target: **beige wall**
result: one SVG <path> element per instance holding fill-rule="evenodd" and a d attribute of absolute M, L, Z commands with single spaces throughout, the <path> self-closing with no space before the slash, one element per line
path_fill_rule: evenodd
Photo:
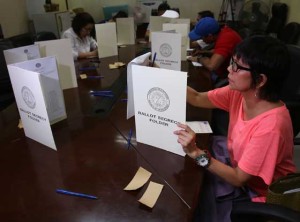
<path fill-rule="evenodd" d="M 190 18 L 194 20 L 197 16 L 197 12 L 203 10 L 210 10 L 215 13 L 216 19 L 219 12 L 221 6 L 222 0 L 193 0 L 187 1 L 189 0 L 168 0 L 168 2 L 171 7 L 175 7 L 180 8 L 181 16 L 183 18 Z M 107 6 L 127 4 L 132 8 L 136 5 L 137 0 L 68 0 L 69 6 L 70 9 L 80 7 L 82 7 L 94 17 L 95 21 L 99 21 L 103 19 L 103 15 L 102 8 L 103 6 Z"/>
<path fill-rule="evenodd" d="M 0 23 L 2 27 L 3 34 L 5 38 L 20 34 L 22 34 L 28 32 L 28 20 L 26 8 L 26 2 L 23 0 L 11 0 L 7 1 L 3 0 L 0 0 L 1 1 L 0 12 Z"/>
<path fill-rule="evenodd" d="M 10 37 L 16 35 L 22 34 L 28 32 L 28 23 L 30 15 L 29 16 L 26 9 L 27 7 L 25 0 L 11 0 L 7 1 L 1 0 L 0 15 L 0 22 L 3 31 L 4 37 Z M 180 8 L 182 18 L 189 18 L 194 21 L 198 11 L 205 10 L 210 10 L 214 12 L 216 18 L 217 18 L 223 1 L 221 0 L 167 0 L 171 7 L 176 7 Z M 102 7 L 111 5 L 128 4 L 132 7 L 136 5 L 137 0 L 68 0 L 69 5 L 69 9 L 78 7 L 82 7 L 94 17 L 96 21 L 100 21 L 103 17 Z M 300 0 L 276 0 L 288 4 L 289 6 L 288 22 L 294 21 L 300 23 L 300 15 L 297 10 L 299 9 L 300 5 Z M 60 4 L 60 10 L 66 10 L 65 0 L 52 0 L 52 2 Z M 45 0 L 27 0 L 28 4 L 34 3 L 42 4 Z M 44 10 L 41 6 L 38 10 Z"/>
<path fill-rule="evenodd" d="M 296 22 L 300 23 L 300 15 L 299 11 L 300 5 L 300 1 L 298 0 L 280 0 L 280 2 L 285 3 L 288 5 L 289 9 L 288 17 L 288 21 L 286 22 Z"/>

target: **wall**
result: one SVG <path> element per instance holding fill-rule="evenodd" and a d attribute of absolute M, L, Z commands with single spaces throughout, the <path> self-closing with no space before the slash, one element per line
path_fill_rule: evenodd
<path fill-rule="evenodd" d="M 189 1 L 185 0 L 168 0 L 168 2 L 171 7 L 175 7 L 180 8 L 181 16 L 183 18 L 190 18 L 195 21 L 197 14 L 197 12 L 203 10 L 210 10 L 214 12 L 217 19 L 221 6 L 222 0 L 207 0 L 203 1 L 197 0 L 198 1 L 192 0 Z M 87 0 L 68 0 L 68 4 L 70 9 L 80 7 L 82 7 L 94 17 L 95 21 L 99 21 L 103 19 L 103 15 L 102 8 L 103 6 L 107 6 L 127 4 L 132 8 L 137 4 L 138 0 Z"/>
<path fill-rule="evenodd" d="M 11 0 L 7 1 L 1 0 L 0 15 L 0 24 L 1 24 L 4 37 L 5 38 L 21 34 L 28 32 L 28 20 L 26 8 L 26 2 L 22 0 Z"/>
<path fill-rule="evenodd" d="M 10 1 L 1 0 L 0 15 L 0 22 L 3 31 L 4 37 L 10 37 L 28 32 L 28 23 L 32 13 L 40 13 L 44 12 L 43 5 L 45 1 L 43 0 L 8 0 Z M 214 12 L 216 18 L 218 18 L 219 13 L 223 0 L 168 0 L 168 2 L 171 6 L 180 8 L 181 13 L 181 17 L 195 20 L 198 11 L 205 10 L 210 10 Z M 110 5 L 128 4 L 132 7 L 136 5 L 137 0 L 68 0 L 69 9 L 78 7 L 82 7 L 94 17 L 96 21 L 100 21 L 103 17 L 102 7 Z M 300 6 L 300 0 L 275 0 L 277 1 L 285 3 L 289 5 L 288 23 L 294 21 L 300 23 L 300 15 L 297 10 Z M 60 4 L 60 10 L 66 10 L 65 0 L 52 0 L 52 2 Z M 266 1 L 276 1 L 274 0 L 263 0 Z"/>
<path fill-rule="evenodd" d="M 288 5 L 289 12 L 288 15 L 288 22 L 287 20 L 288 24 L 290 22 L 296 22 L 300 23 L 300 13 L 299 15 L 300 1 L 298 0 L 280 0 L 280 2 L 285 3 Z"/>

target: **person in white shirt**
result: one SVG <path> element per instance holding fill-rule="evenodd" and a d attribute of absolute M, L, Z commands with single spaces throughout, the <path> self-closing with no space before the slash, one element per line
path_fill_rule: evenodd
<path fill-rule="evenodd" d="M 95 23 L 93 17 L 88 13 L 84 12 L 76 15 L 72 21 L 72 25 L 73 26 L 68 29 L 62 34 L 62 38 L 67 38 L 71 40 L 71 44 L 73 56 L 74 60 L 92 57 L 96 57 L 98 56 L 98 52 L 97 48 L 98 48 L 96 40 L 91 36 L 91 32 L 95 29 L 94 28 Z"/>

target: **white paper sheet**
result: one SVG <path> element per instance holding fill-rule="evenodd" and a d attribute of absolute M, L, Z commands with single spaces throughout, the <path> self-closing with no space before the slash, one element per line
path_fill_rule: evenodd
<path fill-rule="evenodd" d="M 136 132 L 137 141 L 143 143 L 180 155 L 185 156 L 181 146 L 177 141 L 177 137 L 173 132 L 178 129 L 177 122 L 185 123 L 186 113 L 186 99 L 187 77 L 187 73 L 183 72 L 157 68 L 143 66 L 133 65 L 132 68 L 133 88 L 135 116 Z"/>
<path fill-rule="evenodd" d="M 151 52 L 149 52 L 147 53 L 142 55 L 132 60 L 127 66 L 127 99 L 128 97 L 127 104 L 127 119 L 132 118 L 130 117 L 134 116 L 134 101 L 133 94 L 132 75 L 132 65 L 135 65 L 148 66 L 150 61 L 149 58 L 151 54 Z"/>

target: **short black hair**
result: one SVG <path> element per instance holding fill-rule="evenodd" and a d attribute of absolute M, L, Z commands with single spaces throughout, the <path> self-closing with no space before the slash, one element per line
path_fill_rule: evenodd
<path fill-rule="evenodd" d="M 77 15 L 73 18 L 72 23 L 72 27 L 75 33 L 78 35 L 80 34 L 80 30 L 84 27 L 89 24 L 95 24 L 95 22 L 93 18 L 90 14 L 86 12 L 82 12 L 82 13 L 75 14 Z"/>
<path fill-rule="evenodd" d="M 118 11 L 112 18 L 115 22 L 117 18 L 127 18 L 128 16 L 128 14 L 126 12 L 122 11 Z"/>
<path fill-rule="evenodd" d="M 202 18 L 209 17 L 214 18 L 214 13 L 208 10 L 206 10 L 198 12 L 198 15 Z"/>
<path fill-rule="evenodd" d="M 255 88 L 258 84 L 262 74 L 266 75 L 267 81 L 265 85 L 261 87 L 258 93 L 259 98 L 263 99 L 270 102 L 278 102 L 280 98 L 280 94 L 283 84 L 289 73 L 290 62 L 290 58 L 288 50 L 285 44 L 279 40 L 269 36 L 258 35 L 252 36 L 245 39 L 236 47 L 233 54 L 237 59 L 241 59 L 241 61 L 249 66 L 251 70 L 252 82 L 252 87 Z"/>
<path fill-rule="evenodd" d="M 159 11 L 163 11 L 170 10 L 171 9 L 170 5 L 166 2 L 164 2 L 159 5 L 157 10 Z"/>

